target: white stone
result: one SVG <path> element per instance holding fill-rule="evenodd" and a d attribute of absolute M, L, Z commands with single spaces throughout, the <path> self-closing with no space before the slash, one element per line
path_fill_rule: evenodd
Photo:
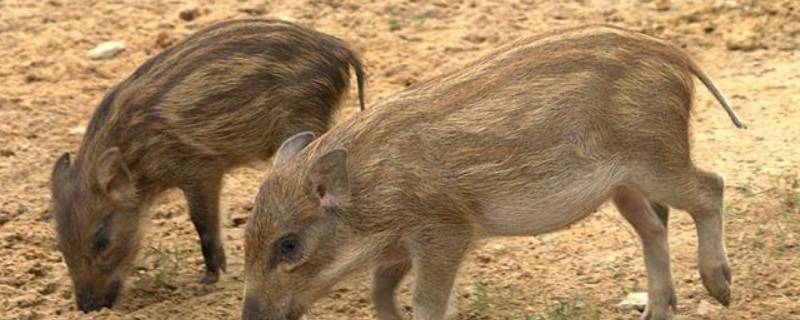
<path fill-rule="evenodd" d="M 124 43 L 116 41 L 108 41 L 98 45 L 94 48 L 89 51 L 89 57 L 94 60 L 107 59 L 111 58 L 115 56 L 126 48 Z"/>
<path fill-rule="evenodd" d="M 86 130 L 86 126 L 84 124 L 80 124 L 80 125 L 74 127 L 68 130 L 68 133 L 71 134 L 78 135 L 82 135 L 84 134 Z"/>
<path fill-rule="evenodd" d="M 487 246 L 487 249 L 493 253 L 504 253 L 506 250 L 507 249 L 505 245 L 497 243 L 494 243 Z"/>
<path fill-rule="evenodd" d="M 628 294 L 624 300 L 617 304 L 618 307 L 626 309 L 631 309 L 644 310 L 647 305 L 648 301 L 648 296 L 647 292 L 633 292 Z"/>

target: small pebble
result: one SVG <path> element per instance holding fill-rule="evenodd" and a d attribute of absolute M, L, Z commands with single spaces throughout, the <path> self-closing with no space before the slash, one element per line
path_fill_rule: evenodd
<path fill-rule="evenodd" d="M 125 49 L 126 47 L 124 43 L 116 41 L 109 41 L 100 44 L 91 50 L 89 52 L 89 57 L 94 60 L 109 59 L 115 56 Z"/>
<path fill-rule="evenodd" d="M 648 296 L 647 292 L 633 292 L 628 294 L 624 300 L 616 305 L 619 307 L 625 309 L 635 309 L 640 311 L 644 311 L 645 307 L 647 306 L 648 300 Z"/>
<path fill-rule="evenodd" d="M 69 134 L 78 135 L 82 135 L 84 134 L 86 130 L 86 126 L 82 124 L 80 125 L 79 125 L 69 129 L 68 132 Z"/>
<path fill-rule="evenodd" d="M 670 10 L 672 6 L 670 0 L 655 0 L 653 4 L 655 10 L 660 11 L 666 11 Z"/>
<path fill-rule="evenodd" d="M 238 11 L 254 16 L 264 15 L 267 11 L 266 5 L 262 4 L 254 4 L 256 5 L 246 6 L 238 9 Z"/>
<path fill-rule="evenodd" d="M 735 29 L 723 35 L 727 49 L 731 50 L 752 51 L 760 48 L 763 46 L 761 42 L 761 36 L 752 29 L 742 28 L 740 29 Z"/>
<path fill-rule="evenodd" d="M 194 7 L 189 7 L 181 10 L 179 13 L 179 18 L 185 21 L 192 21 L 198 18 L 200 14 L 200 13 L 198 8 L 193 6 Z"/>

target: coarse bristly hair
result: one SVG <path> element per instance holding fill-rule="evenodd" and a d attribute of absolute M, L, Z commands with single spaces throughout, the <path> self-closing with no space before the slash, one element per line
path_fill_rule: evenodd
<path fill-rule="evenodd" d="M 364 108 L 364 72 L 360 58 L 346 43 L 338 38 L 283 21 L 250 19 L 230 21 L 214 24 L 189 36 L 146 61 L 127 78 L 109 90 L 94 113 L 73 163 L 67 153 L 57 161 L 52 174 L 52 190 L 59 247 L 64 255 L 75 287 L 79 308 L 88 311 L 111 305 L 138 249 L 142 213 L 152 199 L 168 188 L 179 187 L 186 195 L 192 220 L 199 233 L 207 270 L 202 282 L 213 283 L 226 265 L 219 233 L 218 200 L 222 175 L 232 168 L 252 161 L 271 157 L 283 140 L 299 132 L 309 131 L 320 135 L 328 129 L 350 83 L 350 68 L 354 69 L 358 85 L 359 103 Z"/>
<path fill-rule="evenodd" d="M 256 208 L 248 223 L 245 239 L 245 265 L 246 283 L 243 319 L 295 319 L 344 276 L 368 266 L 374 266 L 373 298 L 379 319 L 400 319 L 394 300 L 394 289 L 412 265 L 415 273 L 414 319 L 443 319 L 458 265 L 472 243 L 480 237 L 534 235 L 561 229 L 587 216 L 610 198 L 642 237 L 648 266 L 650 302 L 647 319 L 663 319 L 674 302 L 665 233 L 668 205 L 690 211 L 698 226 L 701 274 L 708 289 L 723 305 L 729 302 L 730 271 L 725 254 L 720 216 L 723 181 L 718 175 L 695 168 L 690 158 L 689 123 L 696 76 L 720 102 L 737 126 L 745 127 L 711 81 L 682 50 L 659 39 L 609 26 L 589 26 L 556 31 L 520 40 L 466 66 L 408 88 L 340 124 L 314 141 L 309 133 L 291 137 L 277 153 L 283 160 L 266 180 L 256 199 Z"/>

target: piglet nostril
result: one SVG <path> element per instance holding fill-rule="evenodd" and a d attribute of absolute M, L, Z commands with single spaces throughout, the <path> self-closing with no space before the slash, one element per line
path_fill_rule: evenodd
<path fill-rule="evenodd" d="M 101 307 L 92 299 L 82 299 L 82 300 L 78 302 L 78 309 L 83 312 L 86 313 L 99 310 Z"/>
<path fill-rule="evenodd" d="M 111 308 L 113 301 L 115 297 L 111 297 L 108 299 L 103 300 L 97 299 L 94 295 L 90 294 L 83 294 L 78 296 L 77 301 L 77 306 L 80 311 L 87 313 L 99 310 L 103 308 Z"/>

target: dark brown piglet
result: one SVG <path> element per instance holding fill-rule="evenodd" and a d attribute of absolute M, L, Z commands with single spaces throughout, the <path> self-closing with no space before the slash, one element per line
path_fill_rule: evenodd
<path fill-rule="evenodd" d="M 79 309 L 86 312 L 112 306 L 139 248 L 142 214 L 158 195 L 170 188 L 179 188 L 186 196 L 192 221 L 199 235 L 206 268 L 202 283 L 215 283 L 226 265 L 219 224 L 219 196 L 222 177 L 230 169 L 252 161 L 271 157 L 283 141 L 297 132 L 309 131 L 320 134 L 328 129 L 350 82 L 350 69 L 355 69 L 361 109 L 364 105 L 364 74 L 359 56 L 340 39 L 290 23 L 273 20 L 235 20 L 212 25 L 171 46 L 142 64 L 134 73 L 110 90 L 95 111 L 74 161 L 66 153 L 57 161 L 52 172 L 52 194 L 58 242 L 73 281 Z"/>

